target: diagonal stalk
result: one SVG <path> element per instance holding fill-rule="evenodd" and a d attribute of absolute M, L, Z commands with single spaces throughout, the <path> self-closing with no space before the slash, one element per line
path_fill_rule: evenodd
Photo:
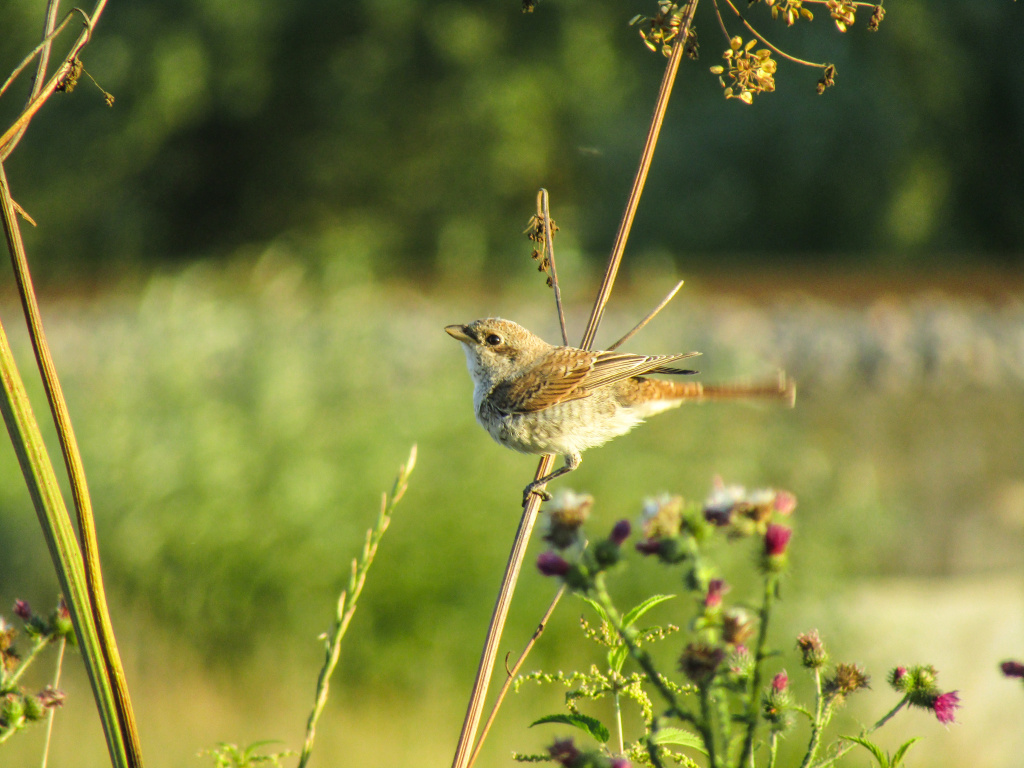
<path fill-rule="evenodd" d="M 0 408 L 41 525 L 76 632 L 88 676 L 92 686 L 112 762 L 118 768 L 131 767 L 118 718 L 114 692 L 106 667 L 86 588 L 82 555 L 48 454 L 4 330 L 0 324 L 0 379 L 3 387 Z M 10 209 L 5 204 L 5 217 Z"/>
<path fill-rule="evenodd" d="M 30 337 L 61 447 L 76 509 L 83 559 L 86 597 L 94 625 L 98 632 L 103 663 L 114 695 L 118 725 L 131 765 L 142 765 L 141 747 L 127 686 L 108 611 L 102 580 L 95 526 L 84 468 L 65 400 L 44 332 L 21 235 L 4 169 L 0 163 L 0 204 L 8 247 Z"/>
<path fill-rule="evenodd" d="M 690 0 L 684 15 L 663 76 L 650 126 L 641 155 L 640 161 L 606 269 L 581 345 L 582 349 L 589 349 L 592 345 L 606 305 L 612 290 L 648 174 L 675 79 L 695 12 L 698 0 Z"/>
<path fill-rule="evenodd" d="M 469 703 L 452 764 L 453 768 L 467 768 L 478 728 L 503 628 L 539 506 L 539 496 L 531 494 L 522 516 L 490 623 Z M 689 0 L 679 33 L 666 66 L 640 162 L 610 258 L 581 345 L 585 350 L 592 344 L 614 283 L 651 162 L 676 75 L 698 0 Z M 549 474 L 554 463 L 554 455 L 545 455 L 540 460 L 534 479 L 539 479 Z"/>

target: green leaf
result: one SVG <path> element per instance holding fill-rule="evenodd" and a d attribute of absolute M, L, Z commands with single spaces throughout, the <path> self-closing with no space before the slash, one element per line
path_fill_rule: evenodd
<path fill-rule="evenodd" d="M 911 746 L 921 738 L 919 737 L 914 737 L 909 740 L 899 747 L 892 758 L 891 764 L 891 768 L 897 768 L 902 762 L 904 756 Z"/>
<path fill-rule="evenodd" d="M 591 598 L 581 595 L 578 596 L 591 606 L 598 614 L 602 621 L 608 622 L 608 616 L 603 607 Z"/>
<path fill-rule="evenodd" d="M 703 742 L 699 736 L 690 731 L 684 729 L 671 727 L 669 728 L 661 728 L 649 739 L 653 744 L 662 745 L 672 745 L 688 747 L 695 749 L 706 755 L 708 754 Z"/>
<path fill-rule="evenodd" d="M 630 627 L 641 617 L 652 608 L 661 603 L 674 598 L 676 595 L 653 595 L 642 602 L 630 610 L 623 618 L 623 626 Z"/>
<path fill-rule="evenodd" d="M 858 737 L 844 736 L 843 738 L 858 744 L 869 750 L 875 758 L 880 768 L 891 768 L 889 759 L 879 746 L 864 738 Z"/>
<path fill-rule="evenodd" d="M 609 650 L 607 657 L 609 668 L 618 673 L 621 671 L 628 654 L 628 650 L 625 645 L 621 644 Z"/>
<path fill-rule="evenodd" d="M 556 714 L 543 717 L 532 723 L 530 727 L 544 723 L 558 723 L 570 725 L 585 731 L 601 743 L 607 742 L 610 737 L 610 731 L 596 718 L 578 714 Z"/>

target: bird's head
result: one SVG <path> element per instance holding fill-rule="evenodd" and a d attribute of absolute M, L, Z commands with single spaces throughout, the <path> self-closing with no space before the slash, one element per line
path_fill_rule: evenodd
<path fill-rule="evenodd" d="M 475 381 L 493 383 L 510 378 L 523 370 L 551 346 L 517 323 L 499 318 L 484 318 L 462 326 L 457 324 L 444 327 L 447 333 L 462 343 L 467 359 L 468 368 Z"/>

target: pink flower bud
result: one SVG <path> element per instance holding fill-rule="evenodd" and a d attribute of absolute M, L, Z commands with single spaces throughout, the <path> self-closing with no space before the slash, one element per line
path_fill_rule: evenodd
<path fill-rule="evenodd" d="M 723 579 L 712 579 L 708 585 L 708 590 L 704 602 L 705 608 L 714 608 L 720 606 L 722 602 L 722 596 L 728 590 L 728 586 Z"/>
<path fill-rule="evenodd" d="M 784 669 L 775 675 L 771 684 L 773 691 L 777 693 L 782 693 L 788 688 L 788 676 Z"/>
<path fill-rule="evenodd" d="M 1011 677 L 1024 678 L 1024 664 L 1014 660 L 1003 661 L 1000 666 L 1003 674 L 1007 677 Z"/>
<path fill-rule="evenodd" d="M 566 560 L 556 553 L 551 551 L 545 551 L 540 554 L 537 559 L 537 566 L 539 571 L 546 576 L 563 576 L 568 572 L 570 565 Z"/>
<path fill-rule="evenodd" d="M 792 530 L 784 526 L 777 524 L 769 524 L 765 534 L 765 554 L 771 557 L 776 557 L 785 554 L 790 539 L 792 535 Z"/>
<path fill-rule="evenodd" d="M 19 599 L 15 601 L 14 608 L 14 614 L 25 621 L 28 621 L 31 617 L 32 613 L 29 604 L 25 601 Z"/>
<path fill-rule="evenodd" d="M 631 530 L 631 526 L 628 520 L 621 520 L 615 524 L 610 535 L 610 540 L 620 546 L 629 537 Z"/>

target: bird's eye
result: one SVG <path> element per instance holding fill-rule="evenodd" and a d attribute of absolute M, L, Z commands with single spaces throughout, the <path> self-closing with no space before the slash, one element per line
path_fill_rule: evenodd
<path fill-rule="evenodd" d="M 491 333 L 487 336 L 485 340 L 488 345 L 493 346 L 498 346 L 501 342 L 501 337 L 496 334 Z"/>

